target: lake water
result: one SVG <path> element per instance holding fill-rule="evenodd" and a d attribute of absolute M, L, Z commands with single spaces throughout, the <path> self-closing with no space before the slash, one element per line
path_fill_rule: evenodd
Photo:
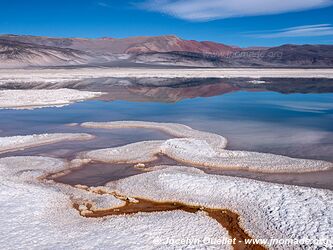
<path fill-rule="evenodd" d="M 115 85 L 113 92 L 109 85 L 107 98 L 103 97 L 99 100 L 92 100 L 74 104 L 60 108 L 46 108 L 31 110 L 0 110 L 0 136 L 61 132 L 86 132 L 97 135 L 96 139 L 90 142 L 69 142 L 12 153 L 5 155 L 18 155 L 37 154 L 57 156 L 70 158 L 78 152 L 92 149 L 123 145 L 137 141 L 169 138 L 169 136 L 157 131 L 130 129 L 107 130 L 99 129 L 88 129 L 77 126 L 69 126 L 65 124 L 92 121 L 106 121 L 133 120 L 180 123 L 188 125 L 196 129 L 217 133 L 226 137 L 229 142 L 228 148 L 233 149 L 275 153 L 295 157 L 333 161 L 333 93 L 329 90 L 319 91 L 315 89 L 304 91 L 296 88 L 286 94 L 273 91 L 266 88 L 254 88 L 244 89 L 210 83 L 209 85 L 201 84 L 197 95 L 193 87 L 184 86 L 179 88 L 171 87 L 156 88 L 137 86 L 123 88 Z"/>

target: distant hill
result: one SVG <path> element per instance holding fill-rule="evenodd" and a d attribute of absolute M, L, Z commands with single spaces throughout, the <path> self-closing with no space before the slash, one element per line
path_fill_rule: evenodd
<path fill-rule="evenodd" d="M 0 39 L 0 68 L 17 68 L 29 66 L 35 66 L 58 65 L 75 65 L 87 63 L 93 59 L 86 53 L 82 51 L 66 48 L 62 48 L 47 46 L 33 44 L 14 41 L 11 41 Z"/>
<path fill-rule="evenodd" d="M 262 47 L 243 48 L 207 41 L 202 42 L 191 40 L 184 40 L 175 36 L 132 37 L 119 39 L 113 38 L 86 39 L 80 38 L 56 38 L 36 36 L 0 35 L 0 68 L 16 67 L 45 66 L 91 65 L 115 66 L 138 65 L 163 65 L 201 67 L 333 67 L 333 45 L 285 45 L 277 47 Z"/>
<path fill-rule="evenodd" d="M 281 57 L 277 56 L 272 58 L 266 57 L 263 58 L 263 61 L 271 63 L 278 64 L 286 66 L 304 66 L 329 67 L 333 67 L 333 45 L 285 45 L 281 46 L 268 49 L 266 55 L 269 55 L 269 53 L 282 55 Z"/>
<path fill-rule="evenodd" d="M 320 67 L 333 67 L 333 45 L 284 45 L 282 46 L 259 50 L 257 49 L 253 49 L 239 50 L 228 55 L 222 56 L 211 54 L 188 52 L 159 52 L 139 53 L 132 57 L 132 61 L 143 63 L 150 63 L 162 65 L 177 65 L 190 66 L 213 67 Z"/>
<path fill-rule="evenodd" d="M 207 53 L 224 53 L 228 54 L 237 50 L 236 48 L 222 44 L 207 41 L 205 42 L 200 42 L 192 40 L 184 40 L 172 35 L 162 36 L 151 36 L 133 37 L 120 39 L 110 38 L 89 39 L 77 38 L 54 38 L 35 36 L 0 35 L 0 39 L 8 40 L 54 47 L 65 48 L 94 52 L 118 54 L 125 54 L 149 52 L 164 52 L 181 51 Z"/>

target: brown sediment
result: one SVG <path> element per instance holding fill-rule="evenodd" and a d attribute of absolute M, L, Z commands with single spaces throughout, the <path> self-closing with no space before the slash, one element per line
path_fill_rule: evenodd
<path fill-rule="evenodd" d="M 85 203 L 87 210 L 79 210 L 80 205 L 76 203 L 73 204 L 73 207 L 80 212 L 81 216 L 89 218 L 99 218 L 107 216 L 126 215 L 135 214 L 141 212 L 147 213 L 172 211 L 179 210 L 190 213 L 196 213 L 200 211 L 206 212 L 208 216 L 214 219 L 227 230 L 230 236 L 233 240 L 233 248 L 236 250 L 262 250 L 267 248 L 257 244 L 247 245 L 244 242 L 245 239 L 252 239 L 239 225 L 239 215 L 229 210 L 225 209 L 210 208 L 186 204 L 179 202 L 160 202 L 136 197 L 134 198 L 135 202 L 123 196 L 112 193 L 115 197 L 124 201 L 125 205 L 118 207 L 107 209 L 98 209 L 94 210 L 92 204 Z M 95 190 L 94 192 L 101 194 L 105 194 L 105 192 L 101 190 Z"/>

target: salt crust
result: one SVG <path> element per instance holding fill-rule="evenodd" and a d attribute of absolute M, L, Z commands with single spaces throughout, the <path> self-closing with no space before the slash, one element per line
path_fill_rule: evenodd
<path fill-rule="evenodd" d="M 71 167 L 64 161 L 57 159 L 45 157 L 10 157 L 0 159 L 0 200 L 2 211 L 0 215 L 1 230 L 0 239 L 0 246 L 4 249 L 171 249 L 175 247 L 159 242 L 159 240 L 192 238 L 200 239 L 204 236 L 214 239 L 229 238 L 227 231 L 220 226 L 217 222 L 203 213 L 191 214 L 180 211 L 152 213 L 148 214 L 144 213 L 128 216 L 107 217 L 102 219 L 90 219 L 82 217 L 72 206 L 72 200 L 91 200 L 98 206 L 104 207 L 108 203 L 110 208 L 124 204 L 110 195 L 99 195 L 65 185 L 43 180 L 38 180 L 39 177 L 52 172 L 57 172 Z M 198 245 L 177 245 L 178 248 L 191 249 L 197 248 L 204 249 L 231 249 L 231 246 L 211 245 L 202 243 Z"/>
<path fill-rule="evenodd" d="M 96 92 L 82 91 L 71 89 L 30 89 L 28 90 L 0 90 L 0 108 L 13 109 L 29 109 L 47 107 L 61 107 L 72 103 L 89 99 L 100 96 L 104 93 L 100 92 Z"/>
<path fill-rule="evenodd" d="M 224 208 L 232 210 L 239 214 L 242 227 L 254 238 L 261 239 L 326 239 L 331 240 L 333 233 L 333 191 L 327 190 L 268 183 L 242 178 L 206 174 L 202 171 L 194 168 L 170 167 L 159 167 L 154 171 L 134 176 L 106 184 L 110 191 L 116 191 L 126 195 L 162 201 L 179 201 L 191 204 L 209 207 Z M 317 249 L 314 245 L 300 247 L 295 245 L 293 249 Z M 285 250 L 287 246 L 275 245 L 271 249 L 281 249 Z"/>
<path fill-rule="evenodd" d="M 216 134 L 196 130 L 184 125 L 171 123 L 160 123 L 136 121 L 120 121 L 116 122 L 87 122 L 80 125 L 87 128 L 104 128 L 108 129 L 121 128 L 148 128 L 160 130 L 179 138 L 162 141 L 147 141 L 134 143 L 119 147 L 95 150 L 85 153 L 82 157 L 91 159 L 97 161 L 114 163 L 115 162 L 142 163 L 155 160 L 157 154 L 163 154 L 178 161 L 195 165 L 225 169 L 236 169 L 263 172 L 272 172 L 276 173 L 293 172 L 306 172 L 327 170 L 333 168 L 333 163 L 318 160 L 298 159 L 274 154 L 253 152 L 228 150 L 226 149 L 227 141 L 224 137 Z"/>
<path fill-rule="evenodd" d="M 204 140 L 217 150 L 225 148 L 227 144 L 227 140 L 222 136 L 212 133 L 196 130 L 188 126 L 182 124 L 172 123 L 144 122 L 146 121 L 117 121 L 113 122 L 88 122 L 80 124 L 82 127 L 91 128 L 103 128 L 107 129 L 126 128 L 141 128 L 156 129 L 162 131 L 171 135 L 175 137 L 190 138 L 200 140 Z"/>
<path fill-rule="evenodd" d="M 0 153 L 21 150 L 27 148 L 39 146 L 49 144 L 55 143 L 63 141 L 76 140 L 88 140 L 94 138 L 94 136 L 84 133 L 54 133 L 50 134 L 39 134 L 19 136 L 0 137 Z"/>
<path fill-rule="evenodd" d="M 47 248 L 76 248 L 91 249 L 95 248 L 132 249 L 160 249 L 171 248 L 160 243 L 156 245 L 151 243 L 156 238 L 200 238 L 204 235 L 211 238 L 227 237 L 227 232 L 215 221 L 203 214 L 189 214 L 182 212 L 168 212 L 127 216 L 111 217 L 104 219 L 88 219 L 81 217 L 72 207 L 73 199 L 83 205 L 86 200 L 92 202 L 96 209 L 119 206 L 124 203 L 109 195 L 100 195 L 39 178 L 51 172 L 58 172 L 73 167 L 68 163 L 58 159 L 43 157 L 10 157 L 0 159 L 0 201 L 5 212 L 0 214 L 0 223 L 4 225 L 0 239 L 0 245 L 6 249 Z M 333 191 L 261 182 L 243 178 L 209 175 L 197 169 L 185 167 L 167 167 L 159 166 L 154 171 L 134 176 L 108 184 L 103 190 L 115 191 L 124 195 L 163 201 L 178 201 L 202 206 L 231 209 L 239 214 L 242 227 L 254 238 L 292 238 L 329 239 L 333 233 Z M 181 138 L 164 141 L 154 141 L 128 145 L 132 151 L 128 151 L 127 145 L 120 148 L 113 154 L 126 160 L 126 155 L 134 161 L 155 156 L 151 152 L 157 148 L 160 153 L 186 151 L 178 154 L 188 159 L 187 153 L 201 151 L 209 159 L 225 153 L 227 157 L 241 157 L 248 158 L 248 152 L 238 152 L 223 150 L 227 143 L 223 137 L 209 133 L 209 141 L 196 130 L 193 138 Z M 192 248 L 227 249 L 230 247 L 220 245 L 216 246 L 200 245 L 202 246 L 186 246 Z M 313 245 L 303 247 L 295 246 L 292 249 L 316 249 Z M 275 245 L 273 249 L 285 249 L 285 246 Z M 225 142 L 222 146 L 216 143 L 217 139 Z M 75 160 L 75 167 L 79 166 L 80 160 Z M 119 121 L 116 126 L 124 126 Z M 192 130 L 185 126 L 182 130 Z"/>
<path fill-rule="evenodd" d="M 33 82 L 48 83 L 71 82 L 87 79 L 110 77 L 138 77 L 153 77 L 174 78 L 178 77 L 185 78 L 250 78 L 254 79 L 265 78 L 333 78 L 333 69 L 272 69 L 268 68 L 264 69 L 252 68 L 205 69 L 174 69 L 124 68 L 83 68 L 77 69 L 72 69 L 0 69 L 0 85 L 4 83 L 29 83 Z"/>

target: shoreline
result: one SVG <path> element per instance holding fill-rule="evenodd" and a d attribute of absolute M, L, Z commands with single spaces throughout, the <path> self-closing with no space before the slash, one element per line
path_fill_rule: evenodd
<path fill-rule="evenodd" d="M 145 164 L 145 171 L 155 165 L 180 165 L 197 168 L 202 170 L 208 174 L 213 174 L 238 177 L 243 177 L 266 182 L 333 190 L 330 180 L 333 174 L 333 168 L 326 169 L 322 168 L 316 169 L 307 167 L 297 172 L 293 169 L 281 171 L 275 171 L 272 169 L 247 169 L 246 167 L 236 168 L 227 165 L 215 166 L 215 164 L 193 164 L 192 160 L 197 157 L 190 158 L 185 154 L 180 158 L 173 159 L 167 156 L 175 150 L 166 149 L 170 146 L 165 147 L 167 154 L 159 153 L 159 148 L 163 143 L 163 141 L 172 141 L 181 139 L 186 133 L 190 137 L 194 136 L 198 139 L 203 136 L 204 141 L 209 135 L 211 143 L 216 145 L 219 151 L 229 154 L 234 154 L 239 155 L 240 151 L 229 150 L 225 138 L 219 135 L 195 130 L 180 124 L 133 122 L 89 123 L 90 122 L 76 125 L 78 126 L 97 127 L 101 126 L 108 130 L 123 127 L 124 131 L 130 127 L 145 128 L 153 131 L 166 130 L 164 133 L 173 126 L 174 130 L 173 133 L 177 138 L 156 138 L 143 142 L 130 142 L 120 147 L 108 145 L 104 143 L 100 144 L 99 147 L 86 150 L 81 148 L 68 154 L 66 150 L 64 154 L 55 154 L 54 150 L 60 150 L 66 147 L 68 140 L 59 140 L 43 143 L 35 138 L 33 145 L 29 146 L 19 147 L 15 150 L 1 152 L 3 157 L 35 155 L 39 155 L 62 158 L 70 161 L 74 159 L 89 159 L 93 162 L 86 164 L 80 168 L 75 168 L 63 178 L 63 182 L 75 182 L 78 177 L 82 178 L 82 183 L 93 185 L 100 185 L 105 183 L 109 180 L 116 180 L 136 174 L 143 173 L 132 166 L 136 164 Z M 132 158 L 120 153 L 124 150 L 134 147 L 134 153 L 136 145 L 140 145 L 142 151 L 138 159 L 133 153 Z M 95 166 L 98 168 L 98 173 L 104 173 L 101 177 L 96 177 L 96 182 L 90 182 L 90 177 Z M 82 132 L 94 132 L 92 131 L 82 131 L 78 130 L 66 135 L 82 135 Z M 31 137 L 32 135 L 28 136 L 4 137 L 10 139 Z M 112 154 L 106 157 L 105 153 L 110 153 L 115 150 L 118 151 L 117 155 Z M 308 159 L 306 162 L 322 162 L 322 161 Z M 88 139 L 100 137 L 94 133 Z M 16 153 L 23 150 L 27 153 Z M 279 157 L 285 158 L 285 156 L 275 155 Z M 332 166 L 333 163 L 326 162 Z M 262 156 L 267 154 L 258 154 Z M 74 147 L 75 143 L 70 147 Z"/>
<path fill-rule="evenodd" d="M 263 69 L 251 68 L 233 68 L 213 69 L 209 68 L 201 69 L 194 68 L 188 69 L 177 69 L 133 68 L 63 68 L 61 69 L 0 69 L 0 86 L 5 83 L 40 82 L 46 83 L 59 82 L 66 82 L 77 81 L 86 79 L 109 78 L 122 78 L 126 77 L 143 78 L 199 78 L 219 78 L 223 79 L 228 78 L 247 78 L 251 79 L 270 78 L 320 78 L 333 79 L 333 69 L 315 69 L 317 68 L 307 69 L 298 68 L 290 69 L 281 69 L 267 68 Z"/>
<path fill-rule="evenodd" d="M 114 122 L 87 122 L 80 124 L 81 127 L 94 129 L 99 128 L 107 129 L 111 130 L 117 128 L 145 128 L 161 130 L 172 134 L 176 138 L 165 140 L 142 141 L 117 147 L 100 149 L 89 151 L 79 156 L 99 162 L 110 163 L 122 162 L 129 163 L 146 163 L 156 160 L 156 155 L 161 154 L 173 159 L 184 164 L 189 164 L 209 168 L 218 168 L 222 170 L 247 170 L 252 172 L 267 173 L 285 173 L 316 172 L 322 170 L 329 170 L 333 168 L 333 163 L 324 161 L 288 157 L 275 154 L 246 151 L 227 150 L 227 139 L 218 134 L 193 129 L 185 125 L 173 123 L 164 123 L 137 121 L 118 121 Z M 128 152 L 132 153 L 128 157 Z"/>
<path fill-rule="evenodd" d="M 39 89 L 17 90 L 19 89 L 11 90 L 0 90 L 0 109 L 32 110 L 31 109 L 51 107 L 61 107 L 75 103 L 80 102 L 91 99 L 96 98 L 104 94 L 105 93 L 99 92 L 94 92 L 77 90 L 64 88 L 54 89 L 50 90 L 44 89 Z"/>
<path fill-rule="evenodd" d="M 324 189 L 333 191 L 333 185 L 330 180 L 333 176 L 333 170 L 320 170 L 311 172 L 295 173 L 263 173 L 245 170 L 225 170 L 217 168 L 209 168 L 201 166 L 195 166 L 178 162 L 165 156 L 159 155 L 156 160 L 145 163 L 141 163 L 142 167 L 136 167 L 141 164 L 119 163 L 87 162 L 79 166 L 68 169 L 64 172 L 60 172 L 53 175 L 48 176 L 49 179 L 61 183 L 74 186 L 78 184 L 81 184 L 89 186 L 102 186 L 112 181 L 118 181 L 129 177 L 148 172 L 154 171 L 154 166 L 183 166 L 191 168 L 195 168 L 200 170 L 207 174 L 234 177 L 244 178 L 268 183 L 319 189 Z M 98 172 L 99 176 L 94 176 L 92 173 L 94 170 Z M 70 159 L 64 158 L 68 161 L 72 161 Z M 318 181 L 323 178 L 322 182 Z"/>

